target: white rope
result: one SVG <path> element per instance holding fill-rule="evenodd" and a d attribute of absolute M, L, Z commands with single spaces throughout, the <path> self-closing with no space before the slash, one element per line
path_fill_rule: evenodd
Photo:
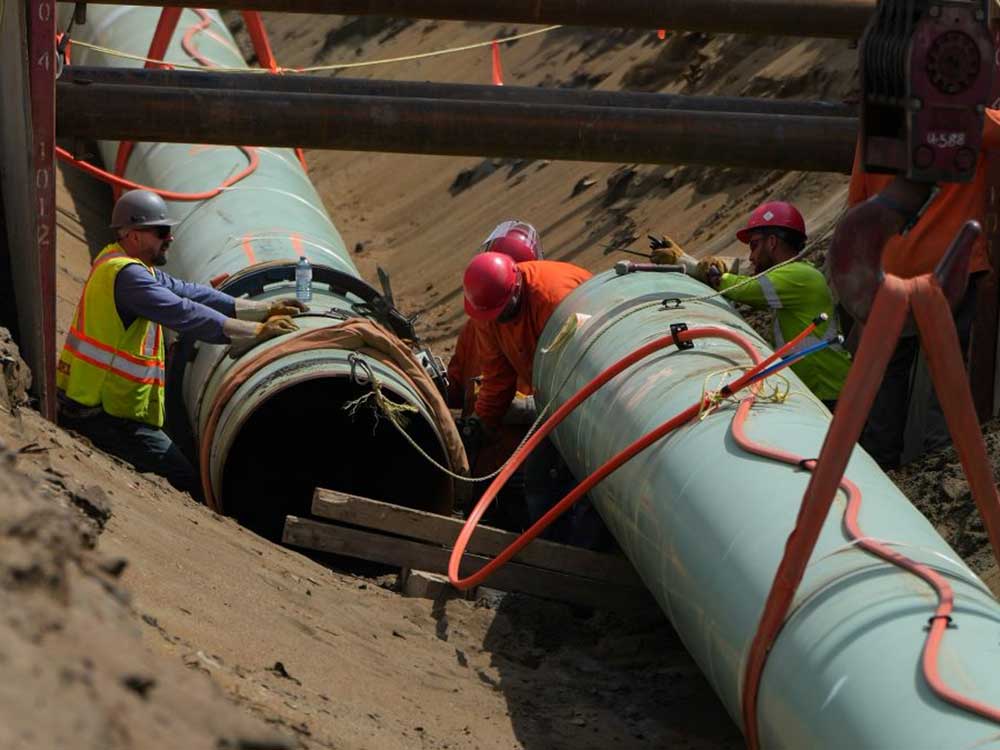
<path fill-rule="evenodd" d="M 491 46 L 495 43 L 502 44 L 550 32 L 562 27 L 559 25 L 554 25 L 522 33 L 476 43 L 409 55 L 348 63 L 344 63 L 298 68 L 279 67 L 278 72 L 311 73 L 365 67 L 404 62 L 469 51 Z M 178 69 L 201 71 L 206 70 L 205 66 L 150 58 L 86 42 L 73 40 L 73 45 L 86 48 L 107 55 L 140 62 L 164 65 Z M 268 74 L 272 71 L 262 68 L 220 67 L 211 67 L 212 72 L 233 73 L 249 73 Z"/>

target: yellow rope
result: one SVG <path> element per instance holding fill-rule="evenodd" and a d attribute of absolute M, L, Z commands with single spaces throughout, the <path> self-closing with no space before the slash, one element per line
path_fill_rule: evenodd
<path fill-rule="evenodd" d="M 374 401 L 372 408 L 375 415 L 376 427 L 380 413 L 396 426 L 402 430 L 406 427 L 408 420 L 405 413 L 419 413 L 418 407 L 408 403 L 396 403 L 386 398 L 382 390 L 381 383 L 374 375 L 371 384 L 372 390 L 354 400 L 345 403 L 343 407 L 351 416 L 355 415 L 358 409 L 370 401 Z"/>
<path fill-rule="evenodd" d="M 473 50 L 491 46 L 494 42 L 499 43 L 506 43 L 549 32 L 561 28 L 559 24 L 527 32 L 477 43 L 410 55 L 349 63 L 345 63 L 299 68 L 279 68 L 279 71 L 299 73 L 312 73 L 403 62 Z M 86 48 L 108 55 L 145 63 L 165 64 L 174 68 L 199 71 L 206 70 L 205 66 L 154 59 L 81 41 L 74 40 L 72 45 Z M 270 73 L 268 69 L 258 68 L 213 67 L 211 72 Z M 3 0 L 0 0 L 1 9 Z"/>
<path fill-rule="evenodd" d="M 553 31 L 560 28 L 560 24 L 542 28 L 519 34 L 487 41 L 435 51 L 420 53 L 404 56 L 351 63 L 345 63 L 293 69 L 297 72 L 317 72 L 331 70 L 336 70 L 408 61 L 473 50 L 491 46 L 494 42 L 499 43 L 510 42 Z"/>
<path fill-rule="evenodd" d="M 698 417 L 699 421 L 704 419 L 718 409 L 724 402 L 737 403 L 746 397 L 733 393 L 726 396 L 722 395 L 722 389 L 737 378 L 727 377 L 733 375 L 741 376 L 751 368 L 747 366 L 736 366 L 708 373 L 703 381 L 701 401 Z M 786 377 L 777 373 L 752 384 L 747 387 L 753 393 L 756 402 L 776 403 L 780 404 L 785 402 L 791 393 L 790 384 Z M 711 388 L 713 378 L 718 378 L 717 387 Z"/>

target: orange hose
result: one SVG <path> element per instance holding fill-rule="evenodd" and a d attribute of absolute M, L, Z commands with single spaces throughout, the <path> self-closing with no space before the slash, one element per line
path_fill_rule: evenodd
<path fill-rule="evenodd" d="M 591 488 L 644 449 L 697 415 L 704 404 L 700 401 L 637 440 L 605 463 L 578 485 L 495 558 L 487 563 L 479 570 L 465 578 L 460 577 L 461 560 L 478 523 L 498 492 L 541 441 L 581 403 L 620 372 L 652 353 L 677 343 L 708 337 L 721 338 L 740 345 L 757 366 L 762 362 L 761 356 L 745 336 L 731 330 L 712 326 L 707 326 L 661 337 L 639 348 L 602 372 L 562 405 L 514 455 L 490 485 L 471 513 L 460 533 L 450 556 L 448 571 L 451 584 L 462 591 L 478 585 L 513 557 L 542 532 Z M 756 367 L 733 384 L 735 390 L 740 381 L 747 382 L 756 371 Z"/>
<path fill-rule="evenodd" d="M 227 188 L 239 182 L 254 172 L 259 164 L 259 156 L 256 148 L 243 146 L 237 147 L 248 157 L 248 165 L 244 170 L 231 177 L 212 190 L 199 193 L 185 193 L 169 191 L 139 184 L 78 159 L 64 149 L 57 146 L 55 150 L 57 158 L 109 184 L 130 189 L 140 189 L 155 192 L 166 200 L 179 201 L 198 201 L 205 200 L 215 197 Z"/>
<path fill-rule="evenodd" d="M 191 202 L 211 199 L 254 172 L 259 164 L 259 157 L 256 147 L 238 146 L 248 158 L 248 165 L 246 169 L 222 183 L 218 188 L 198 193 L 184 193 L 162 190 L 130 181 L 122 176 L 134 146 L 133 142 L 123 141 L 119 145 L 114 174 L 78 159 L 61 147 L 56 147 L 55 151 L 57 158 L 114 187 L 116 199 L 121 188 L 149 190 L 168 200 Z M 213 67 L 212 61 L 202 55 L 195 45 L 194 36 L 211 26 L 211 19 L 202 9 L 194 9 L 201 20 L 187 29 L 182 39 L 182 47 L 191 58 L 208 68 Z M 180 13 L 179 8 L 165 8 L 160 23 L 164 26 L 161 35 L 159 25 L 148 57 L 162 58 Z M 259 14 L 252 14 L 247 20 L 249 25 L 256 21 L 252 36 L 259 57 L 267 63 L 272 72 L 278 72 Z M 307 165 L 302 148 L 295 148 L 296 157 L 303 169 L 307 171 Z M 164 62 L 161 67 L 170 67 Z M 68 49 L 66 62 L 69 63 Z"/>
<path fill-rule="evenodd" d="M 594 392 L 623 370 L 652 353 L 668 346 L 721 332 L 719 337 L 735 341 L 748 352 L 756 365 L 720 392 L 726 396 L 743 388 L 761 371 L 793 348 L 814 331 L 818 323 L 818 319 L 804 328 L 797 336 L 763 360 L 746 338 L 727 329 L 709 327 L 682 332 L 675 340 L 673 335 L 664 336 L 638 349 L 601 373 L 558 409 L 512 457 L 504 469 L 492 482 L 467 520 L 459 536 L 449 562 L 449 577 L 452 584 L 462 590 L 480 583 L 542 532 L 594 485 L 653 442 L 689 420 L 703 407 L 700 402 L 631 445 L 585 480 L 586 488 L 577 487 L 478 573 L 466 579 L 459 579 L 460 560 L 480 519 L 500 489 L 542 439 L 574 409 Z"/>
<path fill-rule="evenodd" d="M 928 566 L 914 561 L 883 543 L 866 536 L 861 529 L 858 519 L 863 496 L 857 486 L 845 477 L 839 485 L 848 497 L 844 518 L 844 525 L 849 537 L 860 548 L 923 579 L 933 588 L 938 598 L 938 604 L 931 619 L 922 658 L 922 666 L 925 679 L 932 690 L 939 698 L 960 708 L 1000 724 L 1000 710 L 962 695 L 945 684 L 938 671 L 938 663 L 941 641 L 949 623 L 954 601 L 953 590 L 945 578 Z M 732 422 L 732 433 L 735 441 L 743 449 L 756 455 L 812 471 L 816 465 L 815 459 L 805 460 L 800 456 L 755 442 L 748 438 L 744 428 L 750 405 L 742 401 Z"/>
<path fill-rule="evenodd" d="M 641 347 L 606 369 L 563 404 L 515 454 L 487 489 L 462 528 L 449 559 L 448 573 L 451 584 L 462 591 L 481 584 L 549 526 L 590 489 L 644 449 L 697 416 L 705 401 L 699 401 L 634 442 L 599 467 L 548 511 L 495 558 L 465 578 L 460 577 L 461 561 L 477 525 L 501 488 L 537 445 L 581 403 L 623 370 L 652 353 L 677 343 L 707 337 L 717 337 L 737 343 L 750 357 L 755 366 L 723 390 L 725 394 L 736 393 L 772 362 L 793 348 L 815 328 L 816 322 L 766 359 L 762 358 L 746 337 L 730 330 L 714 327 L 697 328 L 662 337 Z M 857 486 L 844 476 L 839 485 L 849 497 L 843 522 L 850 538 L 862 549 L 923 579 L 936 591 L 938 604 L 931 618 L 921 661 L 922 672 L 929 687 L 942 701 L 1000 724 L 1000 709 L 970 698 L 949 687 L 941 677 L 938 667 L 941 643 L 951 619 L 954 602 L 953 590 L 945 578 L 928 566 L 914 561 L 883 543 L 865 536 L 858 521 L 862 496 Z M 739 403 L 731 428 L 735 442 L 749 453 L 813 471 L 818 463 L 789 452 L 759 444 L 747 438 L 744 427 L 755 397 L 751 395 Z M 755 705 L 759 679 L 744 685 L 754 693 L 744 697 L 744 703 Z M 756 722 L 748 728 L 750 744 L 756 744 Z"/>
<path fill-rule="evenodd" d="M 199 22 L 188 27 L 182 39 L 182 49 L 194 60 L 207 68 L 214 67 L 212 61 L 202 55 L 195 45 L 193 38 L 195 35 L 208 28 L 211 24 L 211 19 L 205 11 L 200 9 L 194 9 L 194 11 L 200 18 Z"/>

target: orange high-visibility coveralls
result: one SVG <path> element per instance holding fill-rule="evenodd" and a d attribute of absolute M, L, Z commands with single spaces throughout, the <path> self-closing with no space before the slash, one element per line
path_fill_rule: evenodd
<path fill-rule="evenodd" d="M 521 383 L 531 392 L 533 360 L 540 335 L 553 311 L 568 294 L 592 276 L 589 272 L 572 264 L 545 260 L 520 263 L 517 267 L 523 275 L 523 297 L 522 306 L 515 320 L 501 324 L 495 321 L 479 321 L 473 326 L 476 336 L 476 347 L 482 360 L 482 384 L 476 401 L 475 412 L 488 428 L 499 425 Z"/>
<path fill-rule="evenodd" d="M 885 244 L 882 259 L 884 271 L 906 278 L 932 272 L 964 222 L 972 218 L 984 224 L 988 187 L 986 183 L 985 153 L 1000 148 L 1000 110 L 987 109 L 984 124 L 983 140 L 975 175 L 971 183 L 942 183 L 940 192 L 934 199 L 916 225 L 904 236 L 895 235 Z M 870 198 L 878 193 L 894 179 L 894 175 L 865 173 L 861 168 L 860 151 L 856 150 L 848 196 L 848 205 L 852 206 Z M 981 235 L 975 243 L 970 261 L 970 273 L 990 270 L 985 236 Z"/>
<path fill-rule="evenodd" d="M 459 334 L 454 353 L 449 361 L 447 373 L 449 383 L 448 390 L 448 407 L 462 410 L 462 416 L 468 416 L 473 413 L 479 382 L 483 373 L 483 359 L 479 351 L 477 337 L 475 331 L 476 321 L 468 319 Z M 530 395 L 532 391 L 530 384 L 519 381 L 517 387 L 517 394 Z"/>

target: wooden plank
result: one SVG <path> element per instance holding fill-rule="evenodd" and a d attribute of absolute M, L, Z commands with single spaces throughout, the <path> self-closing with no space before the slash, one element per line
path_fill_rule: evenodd
<path fill-rule="evenodd" d="M 378 501 L 333 490 L 316 489 L 311 512 L 320 517 L 452 547 L 463 525 L 461 520 Z M 644 588 L 643 583 L 629 561 L 621 556 L 598 553 L 577 547 L 536 539 L 517 555 L 513 560 L 524 564 L 572 574 L 631 588 Z M 495 556 L 517 539 L 517 534 L 486 526 L 479 526 L 470 543 L 467 552 L 476 555 Z"/>
<path fill-rule="evenodd" d="M 290 545 L 397 566 L 415 568 L 435 573 L 446 573 L 451 550 L 427 543 L 289 516 L 287 516 L 282 541 Z M 488 581 L 489 587 L 575 604 L 605 609 L 638 610 L 657 606 L 648 592 L 511 562 L 501 568 Z M 461 574 L 466 575 L 481 567 L 487 559 L 468 554 L 462 557 Z"/>
<path fill-rule="evenodd" d="M 439 601 L 458 598 L 469 599 L 475 599 L 478 588 L 462 591 L 456 589 L 452 587 L 446 575 L 408 568 L 403 568 L 400 573 L 399 580 L 399 586 L 400 592 L 404 597 L 429 599 Z"/>

